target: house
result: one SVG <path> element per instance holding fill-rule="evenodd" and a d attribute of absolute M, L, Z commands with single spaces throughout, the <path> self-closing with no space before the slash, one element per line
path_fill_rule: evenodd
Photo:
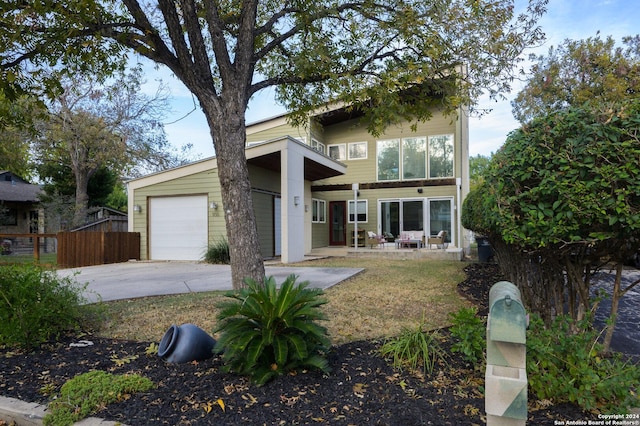
<path fill-rule="evenodd" d="M 41 192 L 40 186 L 31 184 L 20 177 L 9 171 L 4 170 L 0 170 L 0 233 L 7 234 L 22 234 L 43 232 L 43 212 L 39 205 L 39 196 Z"/>
<path fill-rule="evenodd" d="M 453 118 L 435 112 L 431 120 L 414 126 L 409 123 L 389 127 L 380 137 L 371 136 L 360 122 L 357 114 L 342 107 L 312 115 L 305 127 L 293 127 L 283 115 L 248 125 L 246 153 L 262 254 L 266 258 L 281 256 L 283 263 L 299 261 L 315 247 L 355 245 L 354 230 L 356 223 L 363 240 L 365 231 L 397 237 L 403 231 L 410 231 L 423 241 L 430 236 L 446 230 L 448 247 L 460 249 L 465 243 L 460 218 L 461 204 L 469 189 L 468 160 L 468 122 L 464 112 Z M 222 205 L 215 157 L 128 181 L 129 230 L 141 233 L 141 259 L 173 260 L 201 259 L 208 245 L 225 236 L 224 209 Z M 365 245 L 358 237 L 357 245 Z"/>
<path fill-rule="evenodd" d="M 101 206 L 90 207 L 87 212 L 85 224 L 74 229 L 71 231 L 89 231 L 120 232 L 127 232 L 128 219 L 126 213 L 112 208 Z"/>

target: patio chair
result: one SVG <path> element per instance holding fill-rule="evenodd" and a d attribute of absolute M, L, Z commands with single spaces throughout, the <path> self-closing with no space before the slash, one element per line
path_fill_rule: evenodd
<path fill-rule="evenodd" d="M 381 235 L 378 235 L 371 231 L 368 231 L 368 234 L 367 245 L 369 245 L 371 249 L 375 246 L 382 245 L 384 248 L 384 243 L 386 243 L 386 239 Z"/>
<path fill-rule="evenodd" d="M 431 249 L 431 247 L 434 243 L 439 249 L 441 245 L 443 249 L 445 248 L 445 244 L 447 235 L 447 231 L 443 230 L 441 230 L 436 236 L 432 236 L 428 237 L 427 242 L 429 249 Z"/>

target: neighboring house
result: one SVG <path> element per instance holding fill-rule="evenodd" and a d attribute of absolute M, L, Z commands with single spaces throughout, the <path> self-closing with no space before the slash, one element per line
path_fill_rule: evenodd
<path fill-rule="evenodd" d="M 127 213 L 108 207 L 89 207 L 87 214 L 85 224 L 71 230 L 72 231 L 93 231 L 116 232 L 128 232 L 128 217 Z"/>
<path fill-rule="evenodd" d="M 466 246 L 460 219 L 461 204 L 469 189 L 468 158 L 468 122 L 464 112 L 454 118 L 435 113 L 430 121 L 412 127 L 410 123 L 390 127 L 379 137 L 371 136 L 355 115 L 343 109 L 336 109 L 312 116 L 306 128 L 293 128 L 285 115 L 247 125 L 247 157 L 262 254 L 266 258 L 280 255 L 284 263 L 299 261 L 315 247 L 352 245 L 355 221 L 365 231 L 397 236 L 403 231 L 415 231 L 427 237 L 446 230 L 449 248 Z M 129 203 L 129 230 L 141 233 L 141 259 L 201 259 L 207 245 L 226 235 L 215 157 L 131 181 L 128 185 Z"/>
<path fill-rule="evenodd" d="M 0 233 L 5 234 L 22 234 L 43 232 L 44 214 L 39 204 L 39 196 L 41 192 L 40 186 L 31 184 L 20 177 L 8 171 L 0 171 Z"/>

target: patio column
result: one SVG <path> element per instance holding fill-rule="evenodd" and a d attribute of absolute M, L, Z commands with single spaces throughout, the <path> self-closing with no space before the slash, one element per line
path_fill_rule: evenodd
<path fill-rule="evenodd" d="M 303 148 L 288 140 L 285 147 L 281 152 L 281 184 L 282 206 L 281 224 L 282 230 L 282 242 L 281 259 L 283 263 L 291 263 L 304 260 L 305 247 L 304 210 L 305 203 L 304 172 L 304 157 Z"/>

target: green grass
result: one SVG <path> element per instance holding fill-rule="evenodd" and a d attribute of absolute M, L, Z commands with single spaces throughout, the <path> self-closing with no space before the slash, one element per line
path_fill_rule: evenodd
<path fill-rule="evenodd" d="M 339 344 L 357 340 L 383 338 L 400 335 L 405 328 L 413 329 L 427 317 L 429 327 L 436 328 L 450 324 L 449 314 L 469 304 L 457 293 L 457 284 L 465 279 L 463 269 L 466 263 L 453 261 L 329 258 L 297 264 L 295 266 L 326 267 L 362 267 L 364 271 L 348 280 L 326 290 L 325 295 L 329 302 L 321 308 L 330 319 L 322 323 L 328 330 L 332 343 Z M 223 292 L 202 293 L 164 296 L 110 302 L 106 303 L 108 321 L 99 334 L 106 337 L 130 339 L 141 341 L 158 341 L 172 324 L 193 323 L 210 332 L 216 327 L 217 304 L 223 296 Z"/>
<path fill-rule="evenodd" d="M 0 256 L 0 265 L 7 264 L 23 264 L 34 263 L 35 259 L 32 253 L 28 254 L 15 254 L 4 256 Z M 57 253 L 41 253 L 40 258 L 38 264 L 43 265 L 50 265 L 54 266 L 57 265 Z"/>

